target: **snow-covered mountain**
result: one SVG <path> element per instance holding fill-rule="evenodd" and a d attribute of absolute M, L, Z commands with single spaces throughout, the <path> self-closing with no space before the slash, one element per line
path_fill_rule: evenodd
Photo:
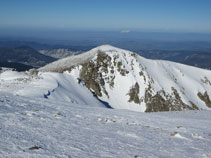
<path fill-rule="evenodd" d="M 101 100 L 108 103 L 111 107 L 119 109 L 126 109 L 143 112 L 170 111 L 182 110 L 207 109 L 211 108 L 211 102 L 210 98 L 211 94 L 211 71 L 197 68 L 172 62 L 157 60 L 152 60 L 146 59 L 132 52 L 106 45 L 102 45 L 87 52 L 79 55 L 65 58 L 49 64 L 39 69 L 40 71 L 61 72 L 59 73 L 66 72 L 81 84 L 83 84 Z"/>

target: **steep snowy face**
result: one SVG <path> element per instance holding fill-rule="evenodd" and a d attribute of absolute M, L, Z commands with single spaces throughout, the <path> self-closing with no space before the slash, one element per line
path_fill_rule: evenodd
<path fill-rule="evenodd" d="M 101 100 L 106 102 L 114 108 L 121 109 L 126 109 L 144 112 L 169 111 L 203 109 L 207 109 L 211 108 L 211 102 L 210 98 L 211 94 L 211 71 L 205 70 L 184 65 L 166 61 L 150 60 L 144 58 L 132 52 L 106 45 L 95 48 L 90 51 L 80 55 L 63 59 L 47 65 L 39 70 L 46 71 L 63 72 L 68 71 L 71 76 L 77 79 L 81 82 Z"/>

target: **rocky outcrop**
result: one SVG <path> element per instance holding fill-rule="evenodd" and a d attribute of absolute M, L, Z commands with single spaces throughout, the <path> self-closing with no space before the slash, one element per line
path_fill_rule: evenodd
<path fill-rule="evenodd" d="M 208 91 L 204 92 L 204 94 L 200 92 L 197 93 L 199 94 L 197 94 L 200 99 L 205 103 L 207 107 L 211 108 L 211 101 L 207 92 Z"/>

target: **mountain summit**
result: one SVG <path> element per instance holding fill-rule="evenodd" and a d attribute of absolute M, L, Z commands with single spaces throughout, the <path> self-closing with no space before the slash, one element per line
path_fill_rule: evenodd
<path fill-rule="evenodd" d="M 108 103 L 111 107 L 119 109 L 127 109 L 135 111 L 147 112 L 168 111 L 190 110 L 201 109 L 207 109 L 211 108 L 211 102 L 210 98 L 211 94 L 211 71 L 197 68 L 185 65 L 167 61 L 153 60 L 146 59 L 132 52 L 114 47 L 109 45 L 104 45 L 93 49 L 85 53 L 75 56 L 68 57 L 49 64 L 39 69 L 41 71 L 61 72 L 60 73 L 68 71 L 70 75 L 77 79 L 78 83 L 82 83 L 101 100 Z"/>

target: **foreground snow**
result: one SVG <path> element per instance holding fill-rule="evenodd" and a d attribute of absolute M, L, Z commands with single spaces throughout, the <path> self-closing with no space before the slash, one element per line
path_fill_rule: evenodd
<path fill-rule="evenodd" d="M 90 106 L 59 101 L 36 97 L 27 97 L 15 96 L 11 94 L 0 92 L 0 157 L 16 158 L 17 157 L 31 157 L 50 158 L 54 157 L 61 158 L 90 157 L 88 158 L 111 157 L 118 158 L 147 157 L 178 157 L 197 158 L 202 157 L 206 158 L 211 157 L 211 128 L 210 124 L 211 120 L 211 111 L 191 111 L 175 112 L 153 113 L 144 113 L 132 112 L 124 110 L 107 109 L 102 107 Z"/>

